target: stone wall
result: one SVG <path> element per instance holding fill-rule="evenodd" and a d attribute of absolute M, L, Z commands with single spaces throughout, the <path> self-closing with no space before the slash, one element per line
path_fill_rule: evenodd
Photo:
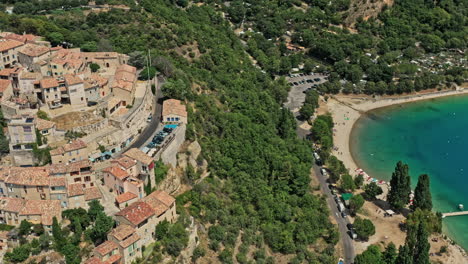
<path fill-rule="evenodd" d="M 155 157 L 156 161 L 157 159 L 161 159 L 165 164 L 170 164 L 174 167 L 178 166 L 177 165 L 177 154 L 181 145 L 184 143 L 185 139 L 185 134 L 186 128 L 185 124 L 181 124 L 177 129 L 173 131 L 174 137 L 156 153 Z"/>

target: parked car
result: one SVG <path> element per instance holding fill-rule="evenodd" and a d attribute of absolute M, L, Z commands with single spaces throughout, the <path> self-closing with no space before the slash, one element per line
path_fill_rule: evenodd
<path fill-rule="evenodd" d="M 293 85 L 297 86 L 299 84 L 297 82 L 293 82 Z"/>
<path fill-rule="evenodd" d="M 349 233 L 350 237 L 354 240 L 355 239 L 357 239 L 357 235 L 354 230 L 350 230 Z"/>
<path fill-rule="evenodd" d="M 305 82 L 310 83 L 312 83 L 314 81 L 309 79 Z"/>
<path fill-rule="evenodd" d="M 322 175 L 325 176 L 327 176 L 328 175 L 326 170 L 323 168 L 320 169 Z"/>
<path fill-rule="evenodd" d="M 342 211 L 341 214 L 342 217 L 345 218 L 347 217 L 347 215 L 346 211 Z"/>
<path fill-rule="evenodd" d="M 163 131 L 167 133 L 171 133 L 173 130 L 173 128 L 168 127 L 164 127 Z"/>
<path fill-rule="evenodd" d="M 317 82 L 321 80 L 320 78 L 314 78 L 314 81 Z"/>
<path fill-rule="evenodd" d="M 348 222 L 347 227 L 349 230 L 353 230 L 354 228 L 353 224 L 349 223 Z"/>
<path fill-rule="evenodd" d="M 152 115 L 150 114 L 147 119 L 147 122 L 151 122 L 152 120 Z"/>

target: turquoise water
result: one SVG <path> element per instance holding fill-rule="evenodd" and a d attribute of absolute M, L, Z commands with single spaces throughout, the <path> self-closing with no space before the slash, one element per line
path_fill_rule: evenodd
<path fill-rule="evenodd" d="M 401 160 L 409 165 L 413 188 L 416 184 L 419 175 L 425 173 L 430 174 L 432 198 L 435 210 L 442 212 L 458 211 L 458 204 L 463 204 L 468 211 L 468 96 L 453 96 L 399 105 L 375 110 L 362 117 L 356 124 L 351 137 L 351 151 L 357 164 L 371 176 L 380 179 L 389 180 L 397 162 Z M 468 216 L 447 217 L 443 220 L 445 232 L 464 248 L 468 250 Z"/>

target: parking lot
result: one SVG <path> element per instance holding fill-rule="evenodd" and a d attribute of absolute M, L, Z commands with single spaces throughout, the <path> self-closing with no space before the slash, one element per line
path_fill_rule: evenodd
<path fill-rule="evenodd" d="M 296 116 L 299 109 L 305 101 L 305 92 L 308 90 L 314 89 L 320 84 L 326 82 L 328 77 L 326 75 L 317 73 L 311 73 L 309 74 L 290 74 L 286 79 L 291 85 L 291 89 L 288 96 L 288 100 L 285 104 L 285 106 L 292 111 Z"/>

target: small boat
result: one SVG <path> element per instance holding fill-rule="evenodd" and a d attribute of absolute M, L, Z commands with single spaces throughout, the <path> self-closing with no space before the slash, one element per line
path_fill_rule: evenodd
<path fill-rule="evenodd" d="M 463 210 L 464 209 L 464 205 L 463 204 L 459 204 L 459 206 L 458 206 L 460 210 Z"/>

